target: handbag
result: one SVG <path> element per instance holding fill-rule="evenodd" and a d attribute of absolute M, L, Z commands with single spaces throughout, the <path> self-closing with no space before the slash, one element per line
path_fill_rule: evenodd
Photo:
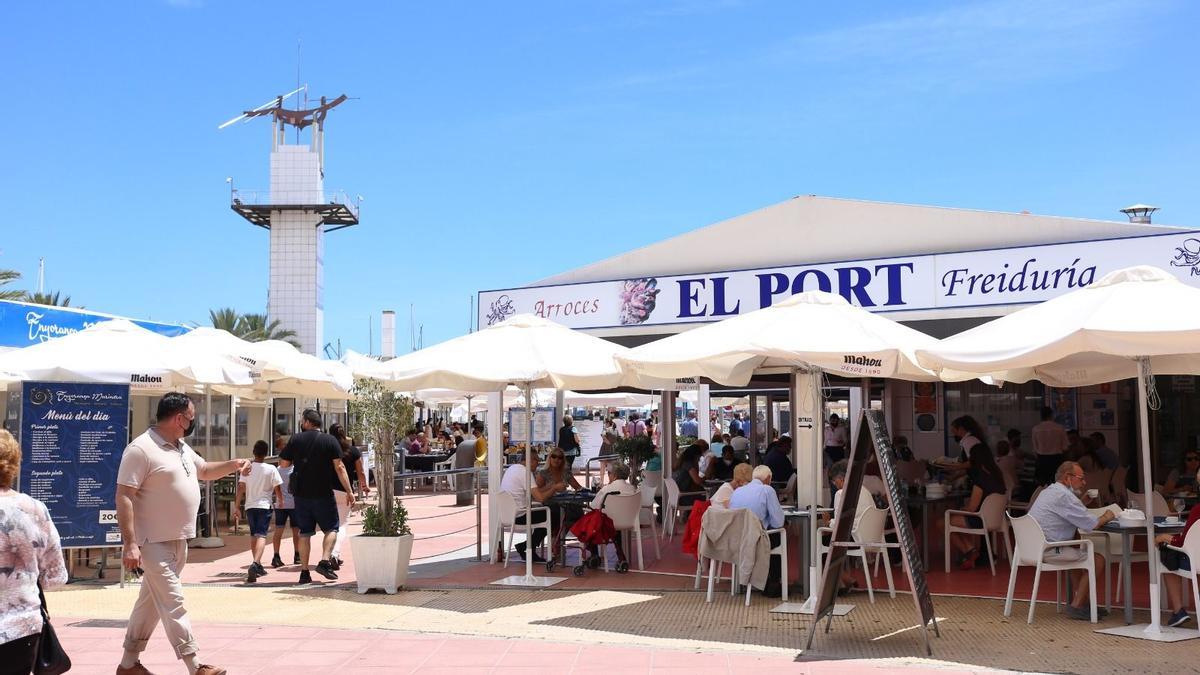
<path fill-rule="evenodd" d="M 68 671 L 72 666 L 71 660 L 63 648 L 51 624 L 44 593 L 39 583 L 39 596 L 43 621 L 43 626 L 38 644 L 36 659 L 33 671 L 34 675 L 59 675 Z"/>

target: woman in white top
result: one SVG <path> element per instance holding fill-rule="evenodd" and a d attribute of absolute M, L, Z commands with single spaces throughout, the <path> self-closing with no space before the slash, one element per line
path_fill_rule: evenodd
<path fill-rule="evenodd" d="M 733 491 L 740 487 L 749 483 L 752 478 L 752 473 L 753 467 L 748 463 L 742 463 L 734 466 L 732 480 L 721 485 L 711 499 L 712 506 L 728 509 L 730 501 Z"/>
<path fill-rule="evenodd" d="M 38 588 L 51 589 L 64 585 L 68 579 L 58 534 L 46 506 L 36 499 L 10 489 L 19 474 L 21 458 L 20 446 L 8 431 L 0 430 L 0 567 L 5 573 L 0 575 L 0 649 L 0 668 L 6 673 L 32 673 L 43 624 Z"/>

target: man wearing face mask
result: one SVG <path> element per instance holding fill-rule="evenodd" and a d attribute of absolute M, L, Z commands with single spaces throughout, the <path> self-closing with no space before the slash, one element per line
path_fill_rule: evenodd
<path fill-rule="evenodd" d="M 195 406 L 185 394 L 172 391 L 158 402 L 156 424 L 132 441 L 124 451 L 118 470 L 116 503 L 118 521 L 122 537 L 124 567 L 142 575 L 141 591 L 129 618 L 122 659 L 116 671 L 117 675 L 146 675 L 150 672 L 140 663 L 139 658 L 157 624 L 161 622 L 178 658 L 185 662 L 189 675 L 225 675 L 225 669 L 199 663 L 196 642 L 184 607 L 180 575 L 187 556 L 187 540 L 195 536 L 195 527 L 200 499 L 200 480 L 214 480 L 245 468 L 249 460 L 237 459 L 221 462 L 206 462 L 183 441 L 195 428 Z"/>
<path fill-rule="evenodd" d="M 1085 474 L 1079 464 L 1070 461 L 1060 463 L 1055 475 L 1056 481 L 1045 488 L 1031 507 L 1028 514 L 1042 527 L 1048 541 L 1068 541 L 1076 539 L 1076 530 L 1088 532 L 1101 527 L 1117 516 L 1112 510 L 1106 510 L 1098 517 L 1091 515 L 1080 499 L 1087 490 Z M 1076 591 L 1067 609 L 1067 615 L 1079 620 L 1090 620 L 1088 577 L 1085 570 L 1071 570 Z M 1063 547 L 1056 551 L 1048 551 L 1044 559 L 1048 562 L 1079 561 L 1085 554 L 1082 547 Z M 1097 570 L 1103 569 L 1103 559 L 1096 554 L 1094 563 Z M 1099 619 L 1107 613 L 1102 609 L 1097 609 Z"/>

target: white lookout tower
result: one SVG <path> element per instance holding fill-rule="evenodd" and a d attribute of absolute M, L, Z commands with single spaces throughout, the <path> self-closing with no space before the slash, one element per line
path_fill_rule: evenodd
<path fill-rule="evenodd" d="M 270 269 L 267 320 L 280 322 L 280 327 L 295 331 L 303 352 L 316 355 L 323 349 L 323 268 L 324 234 L 358 224 L 360 199 L 353 202 L 342 192 L 326 193 L 324 189 L 324 125 L 328 111 L 347 100 L 345 94 L 329 102 L 323 96 L 318 107 L 301 110 L 284 109 L 283 102 L 289 93 L 223 124 L 256 117 L 271 117 L 270 192 L 234 188 L 230 179 L 231 208 L 251 223 L 270 230 Z M 286 144 L 288 126 L 301 130 L 311 126 L 311 145 Z"/>

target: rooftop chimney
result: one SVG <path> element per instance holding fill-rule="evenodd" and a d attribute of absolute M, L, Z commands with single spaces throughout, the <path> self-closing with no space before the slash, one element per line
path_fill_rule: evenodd
<path fill-rule="evenodd" d="M 1126 215 L 1131 223 L 1142 224 L 1151 224 L 1151 215 L 1159 209 L 1158 207 L 1142 204 L 1135 204 L 1119 210 Z"/>

